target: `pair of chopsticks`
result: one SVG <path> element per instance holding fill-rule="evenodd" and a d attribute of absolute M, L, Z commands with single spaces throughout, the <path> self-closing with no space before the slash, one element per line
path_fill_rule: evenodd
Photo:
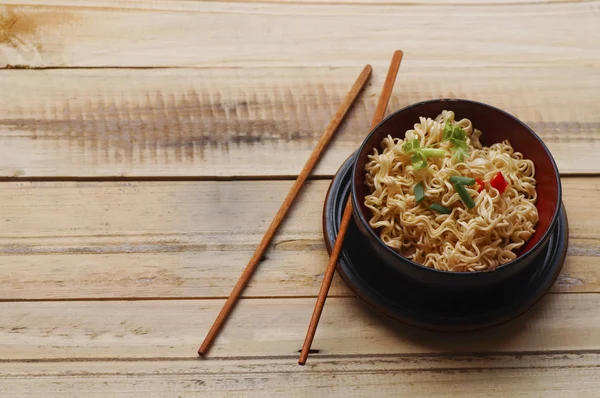
<path fill-rule="evenodd" d="M 366 65 L 360 74 L 338 110 L 317 144 L 285 199 L 235 286 L 208 333 L 198 351 L 199 356 L 205 356 L 224 324 L 255 270 L 296 197 L 349 110 L 371 75 L 372 69 L 371 65 Z M 352 207 L 349 199 L 344 212 L 342 222 L 319 294 L 312 318 L 302 350 L 299 364 L 304 365 L 306 361 L 331 283 L 344 238 L 352 213 Z M 403 54 L 399 49 L 394 53 L 373 120 L 372 128 L 383 119 Z"/>

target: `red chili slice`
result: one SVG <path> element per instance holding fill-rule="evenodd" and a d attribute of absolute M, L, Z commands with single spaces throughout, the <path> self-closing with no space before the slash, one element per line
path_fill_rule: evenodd
<path fill-rule="evenodd" d="M 505 179 L 501 172 L 498 172 L 492 179 L 490 183 L 490 185 L 498 190 L 501 194 L 504 192 L 508 185 L 508 183 Z"/>
<path fill-rule="evenodd" d="M 484 181 L 478 178 L 476 178 L 476 189 L 479 194 L 482 190 L 483 190 L 485 186 Z"/>

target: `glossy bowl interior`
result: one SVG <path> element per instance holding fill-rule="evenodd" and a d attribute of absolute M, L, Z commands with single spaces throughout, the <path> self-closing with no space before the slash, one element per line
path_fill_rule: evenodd
<path fill-rule="evenodd" d="M 530 128 L 513 116 L 497 108 L 475 101 L 452 99 L 442 99 L 421 102 L 402 109 L 392 114 L 379 124 L 366 138 L 357 154 L 353 168 L 352 185 L 353 215 L 359 229 L 369 244 L 385 264 L 400 273 L 421 283 L 447 288 L 461 290 L 479 287 L 486 287 L 503 281 L 523 271 L 534 262 L 534 257 L 541 252 L 557 222 L 561 203 L 561 187 L 558 169 L 549 151 L 543 142 Z M 402 256 L 381 241 L 377 232 L 369 226 L 370 213 L 364 204 L 365 195 L 369 192 L 365 182 L 365 165 L 374 148 L 380 149 L 383 138 L 389 134 L 393 137 L 403 138 L 406 131 L 413 128 L 421 116 L 434 118 L 443 110 L 453 110 L 457 119 L 467 118 L 471 120 L 474 127 L 482 131 L 481 143 L 486 146 L 508 139 L 515 149 L 534 162 L 536 173 L 538 199 L 536 205 L 539 215 L 539 220 L 534 235 L 518 253 L 518 258 L 497 268 L 492 272 L 455 272 L 441 271 L 425 267 Z"/>

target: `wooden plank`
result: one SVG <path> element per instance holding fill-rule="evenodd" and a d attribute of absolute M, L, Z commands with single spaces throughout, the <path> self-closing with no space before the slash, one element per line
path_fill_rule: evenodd
<path fill-rule="evenodd" d="M 0 71 L 0 138 L 0 177 L 91 177 L 148 176 L 211 177 L 296 175 L 360 70 L 351 68 L 327 68 L 87 70 Z M 514 114 L 538 132 L 550 148 L 563 174 L 600 172 L 596 154 L 600 151 L 600 121 L 595 107 L 600 101 L 600 68 L 583 68 L 576 66 L 485 67 L 465 66 L 456 69 L 444 66 L 420 67 L 408 52 L 389 106 L 390 112 L 419 101 L 439 97 L 467 98 L 492 104 Z M 375 70 L 370 86 L 354 108 L 314 173 L 321 176 L 331 176 L 345 159 L 357 148 L 366 135 L 384 75 L 385 66 Z"/>
<path fill-rule="evenodd" d="M 166 1 L 158 2 L 149 0 L 121 2 L 113 1 L 12 1 L 1 10 L 0 66 L 23 65 L 30 67 L 167 66 L 357 66 L 371 61 L 381 66 L 388 62 L 391 52 L 401 46 L 409 58 L 423 63 L 456 67 L 502 64 L 509 65 L 555 64 L 598 65 L 600 54 L 598 44 L 593 32 L 597 30 L 596 10 L 597 4 L 588 2 L 567 2 L 554 4 L 465 5 L 438 5 L 434 8 L 417 5 L 381 5 L 374 7 L 366 2 L 361 5 L 341 4 L 267 4 L 238 2 Z M 432 18 L 452 20 L 454 26 L 468 26 L 470 29 L 430 29 Z M 407 40 L 417 32 L 420 40 Z M 570 23 L 563 23 L 566 15 Z"/>
<path fill-rule="evenodd" d="M 504 397 L 508 396 L 535 397 L 595 396 L 600 386 L 599 354 L 557 354 L 551 355 L 503 355 L 451 357 L 445 356 L 397 356 L 348 358 L 314 358 L 304 367 L 298 367 L 293 358 L 273 359 L 256 359 L 119 362 L 76 362 L 8 363 L 0 364 L 0 394 L 5 397 L 40 396 L 45 397 L 94 395 L 159 397 L 172 396 L 232 397 L 277 396 L 293 397 L 321 396 L 326 389 L 328 397 L 372 396 L 375 388 L 379 397 L 415 396 L 444 397 L 455 395 L 465 397 Z"/>
<path fill-rule="evenodd" d="M 599 0 L 512 0 L 508 1 L 498 0 L 414 0 L 409 2 L 405 0 L 304 0 L 300 2 L 296 0 L 237 0 L 232 2 L 257 5 L 272 4 L 282 5 L 295 4 L 330 6 L 350 5 L 361 6 L 416 6 L 470 6 L 527 5 L 578 2 L 587 1 L 591 2 Z M 3 4 L 12 5 L 42 5 L 46 6 L 50 4 L 56 6 L 82 6 L 96 8 L 141 9 L 164 10 L 188 10 L 190 6 L 183 2 L 187 0 L 154 0 L 150 1 L 130 0 L 89 0 L 85 1 L 79 0 L 30 0 L 26 2 L 22 0 L 5 0 Z M 203 3 L 232 3 L 230 0 L 191 0 L 204 5 Z M 202 9 L 197 5 L 191 5 L 196 9 Z"/>
<path fill-rule="evenodd" d="M 204 336 L 225 300 L 159 300 L 151 301 L 15 302 L 2 304 L 3 321 L 0 327 L 0 351 L 4 360 L 12 359 L 25 360 L 60 358 L 72 360 L 79 358 L 195 358 L 199 339 Z M 523 317 L 490 330 L 469 333 L 441 334 L 408 328 L 377 315 L 352 297 L 329 298 L 313 345 L 320 355 L 351 355 L 429 353 L 545 352 L 549 351 L 582 352 L 600 350 L 600 294 L 570 294 L 566 295 L 549 295 Z M 242 299 L 211 351 L 212 357 L 295 356 L 301 345 L 314 303 L 314 298 L 274 298 L 270 299 Z"/>
<path fill-rule="evenodd" d="M 0 184 L 0 205 L 3 215 L 0 220 L 0 300 L 33 300 L 170 297 L 175 298 L 194 298 L 227 297 L 290 185 L 290 181 L 241 181 L 237 182 L 33 182 L 13 182 Z M 330 181 L 312 181 L 307 185 L 246 292 L 246 297 L 287 296 L 313 296 L 318 292 L 327 258 L 322 238 L 321 221 L 322 204 Z M 600 180 L 596 178 L 565 178 L 564 183 L 564 202 L 568 212 L 571 239 L 568 259 L 553 292 L 600 292 L 600 250 L 600 213 L 590 211 L 600 195 Z M 350 292 L 337 277 L 331 291 L 332 295 L 347 296 Z"/>
<path fill-rule="evenodd" d="M 0 301 L 31 300 L 154 298 L 226 298 L 235 284 L 253 251 L 233 245 L 224 251 L 214 250 L 195 250 L 187 246 L 174 253 L 155 252 L 99 254 L 91 255 L 82 252 L 65 255 L 2 255 L 0 283 L 4 286 L 0 292 Z M 328 258 L 324 247 L 319 241 L 295 241 L 310 248 L 274 248 L 262 264 L 246 290 L 243 297 L 316 297 Z M 551 291 L 555 293 L 573 293 L 600 292 L 600 270 L 597 249 L 594 255 L 568 255 L 563 271 Z M 336 274 L 329 296 L 348 296 L 353 295 Z M 599 240 L 572 242 L 570 251 L 577 251 L 591 246 L 592 250 L 598 247 Z M 162 249 L 152 244 L 146 244 L 147 248 Z M 145 245 L 131 244 L 131 248 Z M 70 248 L 74 252 L 81 248 Z"/>

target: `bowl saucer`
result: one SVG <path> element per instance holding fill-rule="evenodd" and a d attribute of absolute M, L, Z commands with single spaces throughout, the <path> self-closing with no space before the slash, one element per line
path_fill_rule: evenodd
<path fill-rule="evenodd" d="M 491 289 L 470 293 L 459 293 L 447 292 L 418 285 L 403 278 L 380 263 L 368 246 L 352 219 L 346 235 L 337 270 L 342 278 L 354 292 L 372 308 L 396 320 L 418 327 L 434 330 L 475 330 L 494 326 L 514 318 L 528 310 L 544 296 L 554 283 L 562 268 L 566 255 L 568 243 L 568 223 L 564 207 L 561 203 L 560 217 L 547 246 L 535 260 L 536 266 Z M 352 155 L 339 169 L 328 190 L 323 211 L 323 229 L 325 243 L 329 252 L 334 245 L 344 208 L 350 194 L 352 164 L 356 155 Z"/>

